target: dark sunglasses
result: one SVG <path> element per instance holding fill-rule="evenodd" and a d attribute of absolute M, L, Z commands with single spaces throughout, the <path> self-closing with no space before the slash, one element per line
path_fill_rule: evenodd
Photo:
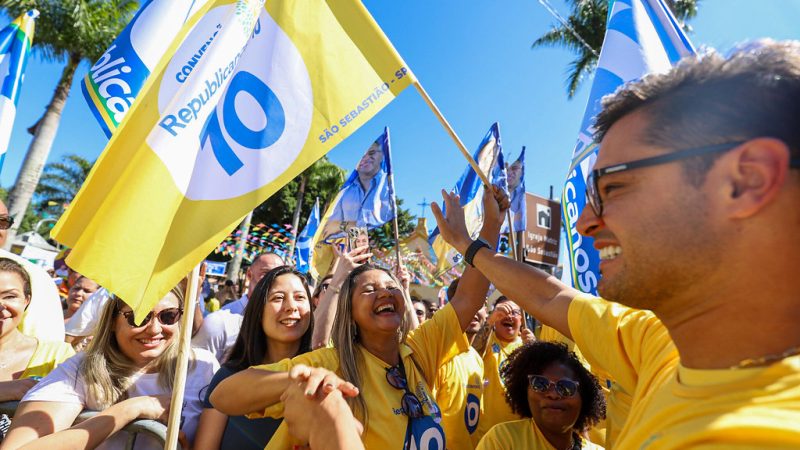
<path fill-rule="evenodd" d="M 10 228 L 14 223 L 14 221 L 13 217 L 7 216 L 0 216 L 0 230 L 6 230 Z"/>
<path fill-rule="evenodd" d="M 536 392 L 543 393 L 549 391 L 550 387 L 553 386 L 557 394 L 562 397 L 572 397 L 578 392 L 579 383 L 575 381 L 565 378 L 553 382 L 546 377 L 539 375 L 528 375 L 530 388 Z"/>
<path fill-rule="evenodd" d="M 155 314 L 151 311 L 145 318 L 141 325 L 137 325 L 135 322 L 134 311 L 117 311 L 123 316 L 124 316 L 129 326 L 135 328 L 140 328 L 149 325 L 155 316 L 158 321 L 161 325 L 168 326 L 176 324 L 181 318 L 183 311 L 181 308 L 167 308 Z"/>
<path fill-rule="evenodd" d="M 417 419 L 423 417 L 422 405 L 418 398 L 414 394 L 409 391 L 407 382 L 401 362 L 399 366 L 393 366 L 386 369 L 386 378 L 388 383 L 394 388 L 405 391 L 401 400 L 401 406 L 403 413 L 412 419 Z"/>
<path fill-rule="evenodd" d="M 586 193 L 587 199 L 596 217 L 601 217 L 603 213 L 603 203 L 598 184 L 601 177 L 605 175 L 622 172 L 634 169 L 659 165 L 693 157 L 709 154 L 727 151 L 739 146 L 743 141 L 729 143 L 685 149 L 657 156 L 614 165 L 599 169 L 595 169 L 591 171 L 587 179 L 586 186 Z"/>

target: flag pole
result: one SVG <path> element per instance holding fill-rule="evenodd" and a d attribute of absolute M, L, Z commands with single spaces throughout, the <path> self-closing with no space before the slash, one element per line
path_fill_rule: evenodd
<path fill-rule="evenodd" d="M 165 450 L 177 450 L 181 414 L 187 374 L 194 314 L 195 304 L 199 287 L 198 282 L 200 271 L 200 263 L 192 271 L 184 294 L 184 309 L 180 337 L 178 358 L 172 393 L 165 445 Z"/>
<path fill-rule="evenodd" d="M 446 130 L 457 146 L 472 168 L 478 175 L 486 187 L 489 188 L 491 184 L 487 177 L 482 171 L 472 156 L 449 123 L 444 117 L 438 108 L 417 79 L 412 83 L 426 103 Z"/>
<path fill-rule="evenodd" d="M 393 230 L 395 242 L 395 250 L 398 270 L 400 270 L 402 262 L 399 238 L 398 213 L 394 181 L 394 172 L 392 166 L 392 158 L 388 127 L 386 129 L 386 141 L 388 160 L 388 169 L 387 174 L 389 187 L 391 194 L 391 200 L 393 212 Z"/>

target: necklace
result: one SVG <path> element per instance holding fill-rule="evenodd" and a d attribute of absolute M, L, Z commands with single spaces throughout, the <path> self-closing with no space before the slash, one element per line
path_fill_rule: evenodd
<path fill-rule="evenodd" d="M 800 354 L 800 346 L 794 346 L 779 354 L 775 354 L 752 358 L 744 359 L 729 369 L 739 369 L 756 367 L 768 365 L 774 362 L 779 361 L 788 357 Z"/>

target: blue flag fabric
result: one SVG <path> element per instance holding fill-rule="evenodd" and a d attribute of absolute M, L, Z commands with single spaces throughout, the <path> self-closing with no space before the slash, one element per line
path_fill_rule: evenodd
<path fill-rule="evenodd" d="M 34 21 L 39 14 L 37 10 L 29 10 L 0 31 L 0 170 L 2 167 L 9 142 L 13 125 L 27 61 L 32 43 L 35 25 Z"/>
<path fill-rule="evenodd" d="M 317 199 L 313 208 L 309 216 L 305 227 L 298 237 L 295 248 L 296 266 L 300 272 L 307 273 L 310 267 L 311 259 L 313 251 L 313 238 L 318 228 L 320 219 L 319 206 L 319 199 Z"/>
<path fill-rule="evenodd" d="M 507 180 L 510 202 L 510 209 L 514 232 L 524 231 L 527 227 L 527 223 L 525 189 L 525 168 L 524 164 L 525 152 L 524 146 L 516 161 L 508 166 L 507 171 Z M 506 233 L 510 231 L 506 220 L 503 226 L 502 232 Z"/>
<path fill-rule="evenodd" d="M 467 228 L 473 238 L 477 236 L 483 223 L 482 197 L 484 188 L 481 179 L 469 164 L 455 185 L 455 191 L 460 195 L 460 206 L 464 209 Z M 499 127 L 499 123 L 494 123 L 491 127 L 474 153 L 473 157 L 483 172 L 493 182 L 499 182 L 502 186 L 505 182 L 505 171 L 502 167 L 500 162 L 503 158 Z M 461 262 L 463 256 L 458 253 L 441 238 L 438 227 L 430 234 L 429 241 L 437 258 L 437 264 L 436 273 L 441 273 Z"/>
<path fill-rule="evenodd" d="M 562 196 L 562 211 L 569 257 L 564 266 L 563 280 L 584 292 L 595 294 L 599 275 L 599 254 L 593 247 L 593 239 L 578 234 L 576 226 L 578 218 L 586 203 L 585 189 L 586 179 L 594 164 L 599 146 L 593 139 L 594 119 L 601 109 L 601 98 L 613 92 L 623 84 L 640 78 L 649 73 L 665 72 L 683 57 L 694 54 L 694 48 L 682 30 L 679 24 L 662 0 L 612 0 L 606 33 L 571 165 Z"/>

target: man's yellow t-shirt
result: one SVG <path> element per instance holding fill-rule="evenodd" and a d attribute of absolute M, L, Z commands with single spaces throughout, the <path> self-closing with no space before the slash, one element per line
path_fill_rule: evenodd
<path fill-rule="evenodd" d="M 71 345 L 64 342 L 54 341 L 39 341 L 25 369 L 20 378 L 44 377 L 50 373 L 58 365 L 75 354 L 75 352 Z"/>
<path fill-rule="evenodd" d="M 615 447 L 625 449 L 669 449 L 700 448 L 731 449 L 800 448 L 800 356 L 789 357 L 768 366 L 744 369 L 692 370 L 681 366 L 677 351 L 665 327 L 652 312 L 637 310 L 582 294 L 573 299 L 568 314 L 571 334 L 593 368 L 603 368 L 624 391 L 634 393 L 629 416 L 615 443 Z"/>
<path fill-rule="evenodd" d="M 493 332 L 490 337 L 486 347 L 483 359 L 484 365 L 484 384 L 482 416 L 478 426 L 478 440 L 492 427 L 498 423 L 521 419 L 519 415 L 513 413 L 505 398 L 505 387 L 499 372 L 505 366 L 508 356 L 523 343 L 520 337 L 511 342 L 500 341 Z"/>
<path fill-rule="evenodd" d="M 409 388 L 421 402 L 425 418 L 416 419 L 408 436 L 407 431 L 410 421 L 401 409 L 401 400 L 405 391 L 391 387 L 386 378 L 386 373 L 390 366 L 358 345 L 363 365 L 359 365 L 359 371 L 362 378 L 361 392 L 368 411 L 368 418 L 362 438 L 365 448 L 382 450 L 403 449 L 406 438 L 413 439 L 414 443 L 408 448 L 444 448 L 445 438 L 438 425 L 441 421 L 441 413 L 432 394 L 437 370 L 455 356 L 468 350 L 469 344 L 461 329 L 455 310 L 448 304 L 436 313 L 431 319 L 409 334 L 406 344 L 400 344 L 400 354 L 406 373 Z M 265 370 L 284 372 L 299 364 L 317 367 L 323 367 L 340 375 L 338 355 L 335 348 L 322 348 L 293 358 L 270 364 L 254 367 Z M 249 414 L 250 418 L 267 416 L 275 418 L 283 417 L 283 404 L 278 403 L 259 413 Z M 272 446 L 272 440 L 266 448 L 280 448 Z"/>
<path fill-rule="evenodd" d="M 483 362 L 481 356 L 471 345 L 467 351 L 456 356 L 440 368 L 434 388 L 434 397 L 442 412 L 442 426 L 446 434 L 448 449 L 473 449 L 477 443 L 477 429 L 480 419 L 481 400 L 483 387 Z"/>
<path fill-rule="evenodd" d="M 477 446 L 475 450 L 506 450 L 515 449 L 538 450 L 556 450 L 547 440 L 538 428 L 532 419 L 522 419 L 499 424 L 490 429 Z M 590 450 L 602 450 L 602 447 L 596 445 L 582 438 L 580 448 Z"/>

